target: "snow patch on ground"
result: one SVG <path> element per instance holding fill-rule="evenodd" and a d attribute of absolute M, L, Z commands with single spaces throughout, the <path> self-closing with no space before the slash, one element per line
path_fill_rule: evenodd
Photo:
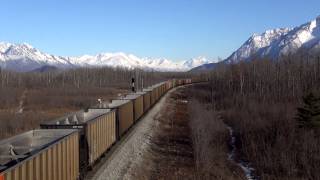
<path fill-rule="evenodd" d="M 231 138 L 230 143 L 229 143 L 231 147 L 231 151 L 228 155 L 228 160 L 234 163 L 242 169 L 245 175 L 247 180 L 255 180 L 258 178 L 255 178 L 253 174 L 255 170 L 255 169 L 250 166 L 250 163 L 245 162 L 240 159 L 242 158 L 238 158 L 241 160 L 237 160 L 236 155 L 237 150 L 236 145 L 236 138 L 234 134 L 234 129 L 233 131 L 232 127 L 227 125 L 227 128 L 229 132 Z"/>
<path fill-rule="evenodd" d="M 15 113 L 19 114 L 23 113 L 24 109 L 24 107 L 23 107 L 26 96 L 27 91 L 25 90 L 22 95 L 19 102 L 19 106 L 17 112 Z"/>

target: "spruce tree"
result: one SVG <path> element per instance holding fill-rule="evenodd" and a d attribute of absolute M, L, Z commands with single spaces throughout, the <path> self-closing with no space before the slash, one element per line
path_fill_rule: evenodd
<path fill-rule="evenodd" d="M 309 94 L 303 97 L 303 107 L 300 107 L 296 110 L 298 111 L 296 120 L 297 119 L 299 127 L 310 128 L 318 126 L 320 126 L 320 98 L 312 93 L 309 93 Z"/>

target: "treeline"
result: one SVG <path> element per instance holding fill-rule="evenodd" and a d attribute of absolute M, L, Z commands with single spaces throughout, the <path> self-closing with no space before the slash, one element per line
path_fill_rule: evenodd
<path fill-rule="evenodd" d="M 0 109 L 10 109 L 18 107 L 23 93 L 26 93 L 26 97 L 24 103 L 29 108 L 35 109 L 39 108 L 62 107 L 78 108 L 85 107 L 95 102 L 97 98 L 102 98 L 106 100 L 110 99 L 116 94 L 131 91 L 131 84 L 132 78 L 135 78 L 135 84 L 136 90 L 141 90 L 141 89 L 172 78 L 182 78 L 191 77 L 192 74 L 184 72 L 162 72 L 146 71 L 139 69 L 129 69 L 102 67 L 100 68 L 82 68 L 74 69 L 58 70 L 43 72 L 16 72 L 0 69 L 0 103 Z"/>
<path fill-rule="evenodd" d="M 226 93 L 238 95 L 255 97 L 262 101 L 281 101 L 285 100 L 290 101 L 294 101 L 301 98 L 301 96 L 308 92 L 315 90 L 319 90 L 320 84 L 320 56 L 315 56 L 300 54 L 288 56 L 274 61 L 266 59 L 261 59 L 248 62 L 242 62 L 238 64 L 224 65 L 219 66 L 212 72 L 210 77 L 215 89 L 222 88 L 226 90 Z"/>
<path fill-rule="evenodd" d="M 165 80 L 172 78 L 185 78 L 191 75 L 187 73 L 169 72 L 164 72 L 146 71 L 139 69 L 131 69 L 115 68 L 103 67 L 101 68 L 82 68 L 63 70 L 59 70 L 44 72 L 29 72 L 21 73 L 9 71 L 3 70 L 5 69 L 0 70 L 0 87 L 14 87 L 18 88 L 22 87 L 31 88 L 37 87 L 54 88 L 72 88 L 95 87 L 108 87 L 112 86 L 129 87 L 131 86 L 131 78 L 136 78 L 136 85 L 141 88 L 142 87 L 146 87 Z"/>

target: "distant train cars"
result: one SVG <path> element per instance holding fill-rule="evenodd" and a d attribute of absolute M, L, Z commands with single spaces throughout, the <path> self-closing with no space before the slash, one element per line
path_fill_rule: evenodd
<path fill-rule="evenodd" d="M 2 141 L 0 141 L 0 180 L 71 180 L 84 179 L 88 169 L 92 168 L 98 159 L 104 155 L 118 141 L 123 137 L 126 133 L 142 116 L 146 114 L 151 107 L 157 103 L 166 92 L 175 87 L 179 86 L 204 81 L 200 78 L 192 79 L 175 79 L 166 81 L 144 89 L 140 92 L 131 93 L 123 97 L 115 99 L 110 102 L 100 101 L 100 103 L 87 109 L 68 114 L 60 118 L 40 124 L 41 129 L 27 132 Z"/>
<path fill-rule="evenodd" d="M 79 138 L 78 131 L 74 130 L 39 130 L 33 130 L 13 137 L 5 140 L 0 141 L 0 180 L 54 180 L 58 179 L 69 180 L 77 180 L 79 177 Z"/>

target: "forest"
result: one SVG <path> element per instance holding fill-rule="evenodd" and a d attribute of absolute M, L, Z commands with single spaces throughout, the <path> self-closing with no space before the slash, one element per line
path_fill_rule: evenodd
<path fill-rule="evenodd" d="M 210 72 L 210 83 L 200 84 L 190 88 L 191 124 L 192 124 L 195 153 L 197 164 L 202 171 L 200 179 L 232 179 L 238 171 L 229 172 L 224 168 L 231 165 L 220 156 L 226 156 L 230 150 L 230 136 L 227 129 L 228 126 L 232 127 L 235 135 L 236 157 L 236 162 L 243 162 L 253 168 L 254 179 L 320 179 L 320 130 L 320 60 L 319 55 L 314 55 L 299 53 L 273 61 L 266 59 L 258 59 L 248 62 L 242 62 L 238 64 L 220 65 Z"/>

